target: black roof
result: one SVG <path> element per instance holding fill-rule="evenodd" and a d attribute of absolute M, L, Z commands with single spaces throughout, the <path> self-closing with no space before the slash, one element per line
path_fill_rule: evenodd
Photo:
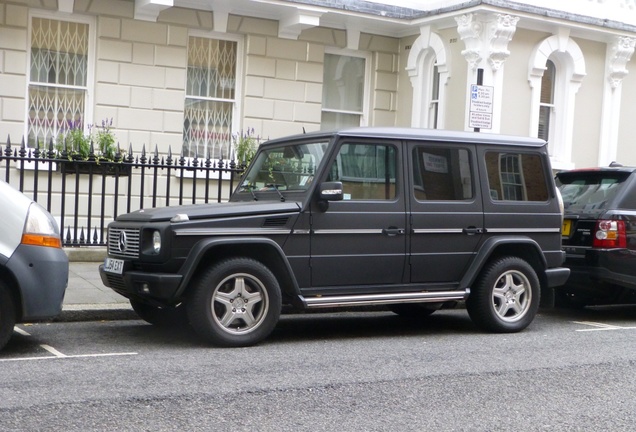
<path fill-rule="evenodd" d="M 361 127 L 355 128 L 343 129 L 335 131 L 327 131 L 313 132 L 274 139 L 262 145 L 278 144 L 284 141 L 307 138 L 311 139 L 323 137 L 328 138 L 336 136 L 348 137 L 385 138 L 404 140 L 429 140 L 447 142 L 478 143 L 506 145 L 517 145 L 535 147 L 541 147 L 546 145 L 546 141 L 536 138 L 487 133 L 414 128 L 384 127 Z"/>

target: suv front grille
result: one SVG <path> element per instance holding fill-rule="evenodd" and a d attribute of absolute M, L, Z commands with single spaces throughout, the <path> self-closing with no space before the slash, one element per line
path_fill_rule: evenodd
<path fill-rule="evenodd" d="M 140 229 L 114 228 L 109 228 L 108 233 L 108 251 L 109 255 L 127 258 L 136 258 L 139 256 L 140 244 Z"/>

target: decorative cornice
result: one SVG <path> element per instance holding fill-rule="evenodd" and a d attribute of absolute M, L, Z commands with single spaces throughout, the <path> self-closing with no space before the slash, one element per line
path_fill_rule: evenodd
<path fill-rule="evenodd" d="M 475 14 L 466 14 L 456 18 L 457 26 L 457 30 L 466 48 L 461 52 L 473 70 L 479 66 L 483 58 L 487 58 L 492 70 L 497 72 L 510 54 L 507 48 L 508 44 L 514 35 L 519 18 L 514 16 L 502 14 L 491 14 L 482 16 Z"/>
<path fill-rule="evenodd" d="M 510 42 L 516 31 L 516 26 L 520 18 L 509 15 L 497 14 L 497 20 L 491 24 L 490 31 L 490 47 L 488 60 L 493 70 L 498 70 L 511 53 L 507 48 L 509 42 Z"/>
<path fill-rule="evenodd" d="M 455 18 L 457 25 L 457 30 L 460 36 L 460 38 L 464 43 L 466 48 L 461 52 L 473 70 L 477 68 L 482 60 L 481 51 L 481 36 L 483 29 L 483 23 L 477 20 L 476 19 L 476 15 L 471 13 L 472 14 L 465 14 Z"/>

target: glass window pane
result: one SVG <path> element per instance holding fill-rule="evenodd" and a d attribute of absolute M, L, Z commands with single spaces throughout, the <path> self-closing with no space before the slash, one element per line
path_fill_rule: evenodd
<path fill-rule="evenodd" d="M 184 155 L 188 157 L 209 157 L 213 159 L 229 158 L 233 103 L 199 100 L 187 98 L 185 102 L 184 117 L 183 144 Z"/>
<path fill-rule="evenodd" d="M 460 200 L 471 199 L 473 195 L 472 180 L 469 152 L 465 149 L 447 149 L 425 146 L 417 146 L 413 151 L 414 171 L 413 169 L 414 197 L 419 200 Z"/>
<path fill-rule="evenodd" d="M 190 37 L 188 49 L 187 95 L 195 97 L 203 97 L 225 99 L 234 99 L 236 72 L 236 65 L 237 43 L 232 41 Z"/>
<path fill-rule="evenodd" d="M 323 108 L 336 110 L 363 112 L 365 73 L 365 58 L 329 54 L 325 54 L 324 66 L 323 93 Z"/>
<path fill-rule="evenodd" d="M 531 201 L 542 202 L 548 200 L 548 193 L 546 186 L 544 166 L 541 156 L 536 154 L 507 153 L 489 152 L 486 155 L 486 165 L 488 172 L 488 179 L 491 199 L 498 201 Z"/>

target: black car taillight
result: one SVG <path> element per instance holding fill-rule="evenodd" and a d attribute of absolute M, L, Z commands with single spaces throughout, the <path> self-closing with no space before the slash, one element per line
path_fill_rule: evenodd
<path fill-rule="evenodd" d="M 593 248 L 626 248 L 626 230 L 624 221 L 616 220 L 599 220 L 596 225 L 593 241 Z"/>

